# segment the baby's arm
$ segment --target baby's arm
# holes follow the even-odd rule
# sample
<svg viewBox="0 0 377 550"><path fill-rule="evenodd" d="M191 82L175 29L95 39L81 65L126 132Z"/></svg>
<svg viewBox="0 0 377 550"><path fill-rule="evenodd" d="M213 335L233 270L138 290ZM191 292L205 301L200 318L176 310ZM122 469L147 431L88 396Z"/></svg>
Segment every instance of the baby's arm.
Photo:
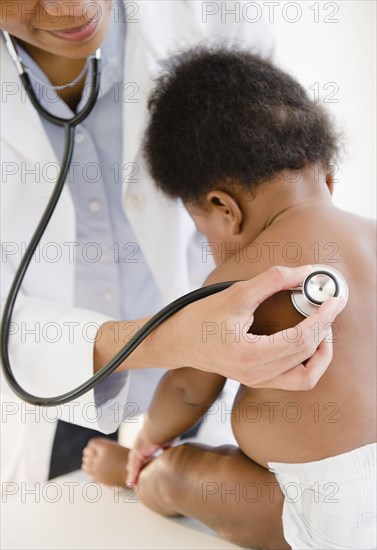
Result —
<svg viewBox="0 0 377 550"><path fill-rule="evenodd" d="M169 372L164 376L156 390L153 400L145 417L144 430L151 440L158 444L162 445L174 439L195 425L219 395L225 383L225 378L219 375L205 372L190 368L181 368L181 369Z"/></svg>
<svg viewBox="0 0 377 550"><path fill-rule="evenodd" d="M219 395L227 379L219 375L205 372L190 368L182 368L177 370L166 373L158 386L148 411L145 416L143 427L137 438L134 446L129 455L127 468L128 472L127 479L127 484L133 484L137 482L138 475L143 466L157 450L165 447L173 440L195 425Z"/></svg>

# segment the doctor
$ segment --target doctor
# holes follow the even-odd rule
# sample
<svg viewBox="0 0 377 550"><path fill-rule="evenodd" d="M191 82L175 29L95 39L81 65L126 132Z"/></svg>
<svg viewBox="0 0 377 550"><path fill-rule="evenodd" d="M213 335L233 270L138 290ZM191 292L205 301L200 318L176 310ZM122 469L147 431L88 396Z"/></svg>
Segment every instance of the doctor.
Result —
<svg viewBox="0 0 377 550"><path fill-rule="evenodd" d="M61 394L82 382L103 366L135 332L145 318L170 301L200 285L213 266L207 244L202 243L184 209L161 196L147 174L141 152L142 134L148 117L147 97L164 62L178 50L213 41L237 42L268 55L272 53L272 41L263 23L223 12L241 3L183 1L165 2L156 1L128 2L105 0L88 1L0 0L0 26L13 36L41 103L56 115L69 117L84 104L90 76L86 70L86 58L101 45L103 62L100 98L90 117L77 129L71 170L58 205L29 268L12 320L10 353L16 376L28 391L42 395ZM116 373L78 401L52 410L35 408L20 402L2 380L2 480L14 481L47 479L52 467L51 454L61 457L79 435L68 431L73 424L107 433L114 432L125 417L143 410L164 368L190 366L217 372L247 384L303 390L313 387L331 360L331 345L323 342L327 327L342 307L335 302L320 308L317 318L302 322L299 339L288 341L281 336L251 344L244 338L238 345L231 339L221 342L221 330L204 340L202 336L202 321L210 321L215 328L250 325L253 311L262 300L277 291L300 284L308 270L271 270L264 275L188 307L153 333ZM42 214L54 184L63 149L62 130L40 118L26 96L8 53L0 40L1 69L2 253L2 302L6 295L27 243ZM319 322L319 339L314 340L313 322ZM86 441L81 440L78 461ZM305 369L300 363L312 356ZM220 362L218 351L220 343L223 348ZM130 385L129 369L135 375Z"/></svg>

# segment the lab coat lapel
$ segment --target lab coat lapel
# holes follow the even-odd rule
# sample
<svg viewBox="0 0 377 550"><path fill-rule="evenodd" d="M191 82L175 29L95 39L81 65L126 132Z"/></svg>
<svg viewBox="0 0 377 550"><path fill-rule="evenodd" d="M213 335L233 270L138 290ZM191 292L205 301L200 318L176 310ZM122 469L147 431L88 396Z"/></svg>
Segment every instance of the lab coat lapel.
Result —
<svg viewBox="0 0 377 550"><path fill-rule="evenodd" d="M41 120L37 112L32 106L22 85L16 69L2 39L0 43L1 75L1 129L2 139L8 143L24 159L30 161L36 166L44 166L52 162L57 163L56 157L46 134ZM51 190L51 184L41 181L40 194L48 196Z"/></svg>
<svg viewBox="0 0 377 550"><path fill-rule="evenodd" d="M57 171L58 162L38 114L25 93L13 63L2 40L0 40L1 78L1 158L3 171L2 184L2 193L10 202L18 204L18 209L2 212L2 237L5 242L18 243L20 247L31 238L45 209L55 184L55 175ZM62 302L71 303L73 299L74 285L74 270L71 261L65 261L65 257L60 261L47 263L39 261L31 263L24 285L29 281L44 280L44 286L40 296L45 298L56 296L56 288L61 288L59 297ZM75 242L75 220L74 209L69 191L65 185L53 216L48 225L39 245L39 251L43 251L49 243L56 243L64 252L64 243ZM13 258L15 268L20 257L16 254ZM10 163L11 175L7 171L6 162Z"/></svg>
<svg viewBox="0 0 377 550"><path fill-rule="evenodd" d="M179 51L197 45L205 39L201 18L196 16L185 2L177 0L173 2L141 2L139 11L135 17L138 21L127 25L125 72L125 82L138 86L137 103L130 103L125 96L124 111L124 162L138 170L136 178L126 178L123 184L123 198L125 211L141 246L146 260L159 287L165 302L171 301L191 288L189 277L188 255L187 250L195 232L193 223L183 206L170 202L158 191L146 169L145 162L142 156L142 147L143 133L148 123L148 97L154 85L154 79L162 70L162 62ZM131 170L127 169L125 173L129 174Z"/></svg>

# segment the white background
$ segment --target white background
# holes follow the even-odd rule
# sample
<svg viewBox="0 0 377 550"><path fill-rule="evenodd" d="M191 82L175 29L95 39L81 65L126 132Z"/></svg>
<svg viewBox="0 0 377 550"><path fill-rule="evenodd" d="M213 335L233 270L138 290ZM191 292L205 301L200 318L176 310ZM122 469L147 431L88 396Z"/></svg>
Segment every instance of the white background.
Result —
<svg viewBox="0 0 377 550"><path fill-rule="evenodd" d="M335 103L325 103L326 108L332 113L339 128L344 132L346 149L339 165L339 170L335 177L338 181L336 185L335 202L340 207L368 217L376 217L376 166L375 162L376 138L376 0L339 0L335 2L303 0L295 2L280 2L274 9L273 20L270 24L276 39L275 61L299 80L314 98L315 91L309 87L319 88L320 101L332 99ZM263 15L272 17L272 2L262 2ZM298 22L288 22L295 19L300 15Z"/></svg>

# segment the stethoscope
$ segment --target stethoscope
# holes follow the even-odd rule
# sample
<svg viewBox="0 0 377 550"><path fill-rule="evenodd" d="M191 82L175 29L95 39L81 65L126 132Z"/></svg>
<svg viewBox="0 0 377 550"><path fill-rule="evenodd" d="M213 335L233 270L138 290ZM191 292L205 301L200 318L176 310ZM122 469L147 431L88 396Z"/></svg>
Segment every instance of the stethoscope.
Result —
<svg viewBox="0 0 377 550"><path fill-rule="evenodd" d="M19 384L14 375L9 356L9 336L13 311L20 288L30 263L59 200L72 159L74 144L75 128L88 117L95 105L100 90L101 68L101 54L99 48L90 59L92 81L89 97L83 109L68 120L52 115L41 105L34 91L24 65L9 34L5 31L1 31L10 55L17 69L22 83L32 104L40 115L52 123L65 129L65 147L60 172L50 199L17 270L4 307L1 326L1 357L4 374L11 388L20 399L34 405L43 406L57 406L73 401L92 389L118 368L125 360L142 342L147 336L169 317L189 304L221 291L233 285L236 281L224 282L197 289L179 298L166 306L150 319L134 336L103 368L82 384L66 393L51 397L40 397L29 393ZM338 271L325 265L316 265L314 271L305 280L302 286L291 290L292 303L302 315L309 316L325 301L332 296L342 295L346 300L348 296L348 288L345 279Z"/></svg>
<svg viewBox="0 0 377 550"><path fill-rule="evenodd" d="M294 306L298 312L307 317L315 313L318 307L327 300L332 297L342 297L347 303L349 290L346 280L342 274L334 268L323 264L317 264L313 266L313 272L307 276L301 287L291 289L291 299Z"/></svg>

